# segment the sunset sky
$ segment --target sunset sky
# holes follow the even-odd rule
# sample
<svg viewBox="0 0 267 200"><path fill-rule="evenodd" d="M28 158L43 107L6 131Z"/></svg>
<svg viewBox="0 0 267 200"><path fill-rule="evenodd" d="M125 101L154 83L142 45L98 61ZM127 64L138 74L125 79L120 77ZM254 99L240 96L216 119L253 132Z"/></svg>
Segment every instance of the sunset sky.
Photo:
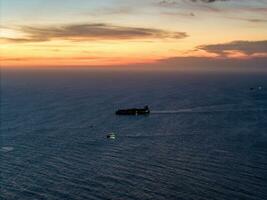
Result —
<svg viewBox="0 0 267 200"><path fill-rule="evenodd" d="M41 0L1 0L1 22L0 26L1 30L1 52L0 56L1 66L8 67L82 66L110 66L136 64L140 63L155 64L162 63L171 65L188 62L192 63L222 61L234 62L248 60L248 62L260 60L261 65L267 65L267 0L141 0Z"/></svg>

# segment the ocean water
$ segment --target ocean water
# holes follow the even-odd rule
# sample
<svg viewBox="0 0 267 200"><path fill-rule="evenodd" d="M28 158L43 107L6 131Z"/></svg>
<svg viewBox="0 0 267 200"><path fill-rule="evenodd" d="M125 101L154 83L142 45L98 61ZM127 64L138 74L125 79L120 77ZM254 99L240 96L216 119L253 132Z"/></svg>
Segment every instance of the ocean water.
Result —
<svg viewBox="0 0 267 200"><path fill-rule="evenodd" d="M7 71L3 70L1 74L1 141L0 152L1 158L0 199L23 199L27 200L38 199L52 199L129 200L233 200L262 200L267 199L267 74L262 73L182 72L97 71L89 70L45 70L33 71L29 70ZM153 112L148 116L117 116L113 113L120 108L141 107L148 104ZM107 140L106 135L111 132L116 132L116 140Z"/></svg>

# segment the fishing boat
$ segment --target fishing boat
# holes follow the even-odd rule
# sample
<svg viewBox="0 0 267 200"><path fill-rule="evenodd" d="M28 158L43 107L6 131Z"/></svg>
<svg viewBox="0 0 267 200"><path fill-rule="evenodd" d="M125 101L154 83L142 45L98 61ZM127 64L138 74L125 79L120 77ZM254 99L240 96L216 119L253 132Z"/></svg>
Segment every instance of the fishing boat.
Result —
<svg viewBox="0 0 267 200"><path fill-rule="evenodd" d="M146 115L150 114L150 110L148 106L143 107L145 108L136 108L124 109L118 110L116 111L116 115Z"/></svg>
<svg viewBox="0 0 267 200"><path fill-rule="evenodd" d="M111 133L107 135L107 138L110 139L116 139L116 137L115 133Z"/></svg>

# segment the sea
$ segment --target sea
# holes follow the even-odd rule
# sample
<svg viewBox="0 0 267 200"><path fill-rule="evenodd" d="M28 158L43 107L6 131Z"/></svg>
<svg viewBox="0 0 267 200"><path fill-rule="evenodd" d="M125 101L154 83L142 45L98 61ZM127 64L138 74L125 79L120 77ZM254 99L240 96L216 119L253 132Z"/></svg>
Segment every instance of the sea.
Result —
<svg viewBox="0 0 267 200"><path fill-rule="evenodd" d="M88 69L53 69L25 70L3 69L1 73L1 118L0 131L1 135L0 152L0 200L79 200L83 199L95 200L267 200L267 72L181 71L102 70ZM152 114L145 116L118 116L114 114L117 109L141 107L149 106ZM109 133L115 133L115 139L106 139Z"/></svg>

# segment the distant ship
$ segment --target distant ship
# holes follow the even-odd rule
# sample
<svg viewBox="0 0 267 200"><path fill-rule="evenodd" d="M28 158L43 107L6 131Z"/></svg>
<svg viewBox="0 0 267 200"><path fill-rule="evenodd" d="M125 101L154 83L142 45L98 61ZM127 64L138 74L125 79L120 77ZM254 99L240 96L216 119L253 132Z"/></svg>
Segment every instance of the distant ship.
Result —
<svg viewBox="0 0 267 200"><path fill-rule="evenodd" d="M126 109L118 110L116 111L116 115L146 115L150 114L150 110L148 106L143 107L145 108L136 108Z"/></svg>

